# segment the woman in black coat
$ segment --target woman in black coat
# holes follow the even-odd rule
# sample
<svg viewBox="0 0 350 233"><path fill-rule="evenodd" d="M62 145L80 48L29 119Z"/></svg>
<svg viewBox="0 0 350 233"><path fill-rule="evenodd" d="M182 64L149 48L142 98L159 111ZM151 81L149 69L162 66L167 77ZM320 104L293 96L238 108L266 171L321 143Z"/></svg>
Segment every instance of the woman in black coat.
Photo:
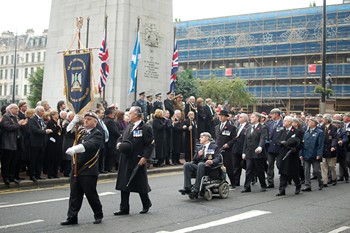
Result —
<svg viewBox="0 0 350 233"><path fill-rule="evenodd" d="M203 102L204 104L204 102L202 98L198 98L197 101L197 109L198 113L197 117L198 129L197 136L199 137L200 134L205 131L205 126L206 114L204 108Z"/></svg>
<svg viewBox="0 0 350 233"><path fill-rule="evenodd" d="M154 138L155 144L155 151L156 159L158 160L156 165L157 167L161 167L165 166L164 162L164 158L166 153L166 130L167 126L166 121L163 116L163 111L159 109L157 109L154 114L154 119L152 125Z"/></svg>
<svg viewBox="0 0 350 233"><path fill-rule="evenodd" d="M59 118L58 111L54 110L50 112L50 119L47 123L47 129L51 129L52 131L53 132L48 135L47 148L47 160L48 178L50 179L54 178L58 178L58 167L60 163L62 156L61 158L62 152L62 131L60 125L58 121Z"/></svg>

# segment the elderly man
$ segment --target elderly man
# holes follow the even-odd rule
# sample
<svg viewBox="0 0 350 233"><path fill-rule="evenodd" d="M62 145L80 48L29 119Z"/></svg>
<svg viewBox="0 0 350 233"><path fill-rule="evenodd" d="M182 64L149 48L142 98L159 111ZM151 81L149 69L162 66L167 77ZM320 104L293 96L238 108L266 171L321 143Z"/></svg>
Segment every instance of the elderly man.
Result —
<svg viewBox="0 0 350 233"><path fill-rule="evenodd" d="M298 153L301 148L300 144L302 139L298 129L297 129L292 126L293 118L289 116L286 116L283 121L283 129L278 133L277 137L276 144L280 146L279 154L280 160L280 169L279 167L280 180L279 193L275 196L281 196L285 195L285 190L288 184L288 179L291 178L294 182L296 186L295 194L299 194L301 189L301 184L299 176L299 158Z"/></svg>
<svg viewBox="0 0 350 233"><path fill-rule="evenodd" d="M311 181L310 176L311 164L313 167L313 172L316 176L318 180L319 186L319 190L322 190L324 186L323 185L320 168L320 163L322 159L323 152L324 146L324 134L321 129L317 127L318 121L314 118L310 118L308 125L309 129L304 133L303 141L304 145L303 149L300 152L300 159L304 161L305 181L305 188L301 191L312 191L311 186Z"/></svg>
<svg viewBox="0 0 350 233"><path fill-rule="evenodd" d="M267 132L266 127L260 124L261 116L259 113L255 112L251 114L251 124L247 131L244 142L242 158L246 160L246 177L244 187L241 193L251 192L251 188L250 185L255 174L258 178L261 186L261 192L266 191L266 187L265 176L264 170L266 162L266 157L265 144L267 136Z"/></svg>
<svg viewBox="0 0 350 233"><path fill-rule="evenodd" d="M83 197L85 195L94 213L95 220L92 224L98 224L102 222L103 215L101 203L96 189L98 174L98 153L100 146L103 141L101 132L96 127L98 121L98 117L94 112L89 112L84 115L84 128L80 128L78 135L78 140L75 146L70 147L66 151L67 155L74 156L72 166L76 166L74 170L71 174L70 185L70 190L69 207L66 221L61 222L61 225L74 225L78 223L78 214L82 205Z"/></svg>
<svg viewBox="0 0 350 233"><path fill-rule="evenodd" d="M167 99L164 100L164 106L165 110L168 110L170 114L170 117L173 117L175 111L175 107L172 101L174 97L174 93L170 91L166 93L167 95Z"/></svg>
<svg viewBox="0 0 350 233"><path fill-rule="evenodd" d="M194 96L190 96L188 99L188 101L185 105L185 117L188 118L188 114L191 110L194 114L194 118L197 122L198 121L197 117L198 113L197 109L195 105L195 102L196 100Z"/></svg>
<svg viewBox="0 0 350 233"><path fill-rule="evenodd" d="M47 129L43 119L44 111L45 113L44 107L38 105L35 109L35 115L29 120L28 125L28 129L30 133L30 169L31 181L35 182L39 179L43 179L41 176L42 169L44 157L44 153L45 145L46 134L52 133L52 129Z"/></svg>
<svg viewBox="0 0 350 233"><path fill-rule="evenodd" d="M148 183L147 171L146 164L152 153L154 146L154 144L152 128L145 123L142 119L142 115L143 113L140 107L132 106L129 111L130 123L125 129L122 136L118 140L117 149L122 153L119 161L118 176L117 175L116 190L121 190L121 202L119 211L114 212L114 215L129 215L129 200L130 192L135 192L139 194L143 207L139 214L146 214L152 205L151 201L148 194L151 190ZM137 171L135 170L134 176L131 175L136 167Z"/></svg>
<svg viewBox="0 0 350 233"><path fill-rule="evenodd" d="M17 146L18 145L17 140L19 136L20 131L20 127L26 124L28 120L17 120L19 109L16 104L11 104L6 108L6 112L3 116L1 123L2 128L1 143L2 154L1 159L1 172L5 185L9 186L11 181L17 183L21 182L15 178L16 162L16 158Z"/></svg>
<svg viewBox="0 0 350 233"><path fill-rule="evenodd" d="M183 167L184 177L184 188L178 191L183 194L188 194L192 193L194 197L198 197L202 177L205 175L206 168L214 167L221 163L220 148L215 143L211 143L211 134L207 132L203 132L200 136L200 142L201 146L198 150L192 162L186 162ZM191 183L191 177L195 175L196 180L192 188Z"/></svg>

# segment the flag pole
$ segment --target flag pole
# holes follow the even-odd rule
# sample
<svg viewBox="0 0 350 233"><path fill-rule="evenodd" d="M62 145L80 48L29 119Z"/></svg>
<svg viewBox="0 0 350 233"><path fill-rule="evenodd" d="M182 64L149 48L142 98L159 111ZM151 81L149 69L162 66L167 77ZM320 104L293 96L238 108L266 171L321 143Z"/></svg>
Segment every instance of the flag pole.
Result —
<svg viewBox="0 0 350 233"><path fill-rule="evenodd" d="M89 25L90 17L87 17L87 29L86 44L86 48L88 48L89 38Z"/></svg>
<svg viewBox="0 0 350 233"><path fill-rule="evenodd" d="M134 97L134 101L138 100L137 99L137 88L138 72L138 68L136 71L135 86ZM137 20L137 36L139 32L140 17L138 15ZM139 38L138 38L139 40L141 39ZM138 54L137 55L138 57Z"/></svg>

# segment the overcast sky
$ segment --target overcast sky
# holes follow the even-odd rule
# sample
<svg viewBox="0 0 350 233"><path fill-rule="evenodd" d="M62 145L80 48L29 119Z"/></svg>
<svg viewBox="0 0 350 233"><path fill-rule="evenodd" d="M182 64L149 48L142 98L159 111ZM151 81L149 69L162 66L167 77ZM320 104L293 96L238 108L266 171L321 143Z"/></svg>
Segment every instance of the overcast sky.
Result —
<svg viewBox="0 0 350 233"><path fill-rule="evenodd" d="M243 14L259 12L272 11L287 9L300 8L308 7L310 2L314 0L217 0L213 1L205 0L173 0L173 18L179 18L183 21L196 19L218 17L223 16ZM41 34L43 30L48 28L51 5L51 0L2 0L0 4L0 32L9 31L17 32L19 34L23 34L28 28L33 28L36 34ZM335 4L339 4L343 2L343 0L327 0L327 5ZM321 6L323 4L323 0L315 0L317 6Z"/></svg>

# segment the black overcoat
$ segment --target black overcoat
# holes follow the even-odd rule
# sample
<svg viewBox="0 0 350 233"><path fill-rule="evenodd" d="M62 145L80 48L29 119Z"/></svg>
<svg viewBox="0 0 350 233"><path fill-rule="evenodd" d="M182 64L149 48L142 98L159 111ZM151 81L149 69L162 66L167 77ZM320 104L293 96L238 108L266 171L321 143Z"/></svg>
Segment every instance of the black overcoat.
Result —
<svg viewBox="0 0 350 233"><path fill-rule="evenodd" d="M135 176L132 180L128 187L127 185L129 181L133 170L138 164L139 160L143 157L149 159L152 153L154 146L154 142L152 129L143 122L141 122L132 132L131 129L132 125L130 123L125 129L123 135L119 138L118 142L130 141L132 145L132 150L129 154L121 153L119 164L116 186L116 190L128 192L147 193L151 191L148 182L147 173L147 169L145 165L141 166Z"/></svg>

